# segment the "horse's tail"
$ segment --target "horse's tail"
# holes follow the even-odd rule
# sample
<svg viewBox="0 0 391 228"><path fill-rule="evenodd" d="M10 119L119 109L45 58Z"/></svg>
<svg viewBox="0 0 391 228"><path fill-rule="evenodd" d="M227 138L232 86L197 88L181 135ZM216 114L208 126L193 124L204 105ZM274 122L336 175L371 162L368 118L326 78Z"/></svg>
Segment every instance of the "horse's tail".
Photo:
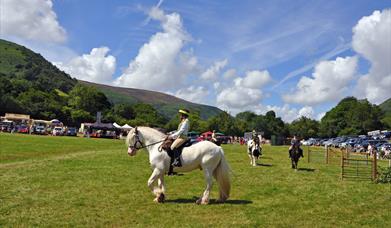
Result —
<svg viewBox="0 0 391 228"><path fill-rule="evenodd" d="M231 186L230 173L230 168L225 158L224 153L222 149L220 149L221 153L222 154L221 159L215 170L213 174L217 181L219 186L219 199L222 203L223 202L229 198Z"/></svg>

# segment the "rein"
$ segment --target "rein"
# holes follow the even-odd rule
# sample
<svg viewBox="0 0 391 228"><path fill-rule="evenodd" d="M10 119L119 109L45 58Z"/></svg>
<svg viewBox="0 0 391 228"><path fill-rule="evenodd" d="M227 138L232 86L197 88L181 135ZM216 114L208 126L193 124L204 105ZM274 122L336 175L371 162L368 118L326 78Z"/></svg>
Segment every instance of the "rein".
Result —
<svg viewBox="0 0 391 228"><path fill-rule="evenodd" d="M136 127L135 138L135 142L133 146L129 146L129 148L134 148L138 150L149 147L150 146L155 145L164 141L165 140L161 140L147 145L143 145L142 141L140 140L137 128ZM141 146L142 147L137 147L137 144L140 144Z"/></svg>

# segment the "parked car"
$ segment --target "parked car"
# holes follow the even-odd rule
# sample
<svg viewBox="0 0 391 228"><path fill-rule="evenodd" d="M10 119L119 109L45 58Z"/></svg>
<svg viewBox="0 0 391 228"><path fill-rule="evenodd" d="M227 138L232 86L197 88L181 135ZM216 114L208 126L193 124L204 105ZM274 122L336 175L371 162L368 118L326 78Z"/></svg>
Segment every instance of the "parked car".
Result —
<svg viewBox="0 0 391 228"><path fill-rule="evenodd" d="M52 135L55 136L62 136L64 133L64 131L62 127L54 127L52 131Z"/></svg>
<svg viewBox="0 0 391 228"><path fill-rule="evenodd" d="M46 134L46 130L44 126L40 125L36 126L34 126L33 129L33 133L36 134L42 134L42 135Z"/></svg>
<svg viewBox="0 0 391 228"><path fill-rule="evenodd" d="M77 129L73 127L68 127L65 133L67 136L77 136Z"/></svg>
<svg viewBox="0 0 391 228"><path fill-rule="evenodd" d="M189 132L188 135L189 140L190 138L191 143L193 143L198 142L199 134L198 132Z"/></svg>
<svg viewBox="0 0 391 228"><path fill-rule="evenodd" d="M22 125L18 127L18 133L27 133L28 135L29 131L29 128L27 126L23 125Z"/></svg>

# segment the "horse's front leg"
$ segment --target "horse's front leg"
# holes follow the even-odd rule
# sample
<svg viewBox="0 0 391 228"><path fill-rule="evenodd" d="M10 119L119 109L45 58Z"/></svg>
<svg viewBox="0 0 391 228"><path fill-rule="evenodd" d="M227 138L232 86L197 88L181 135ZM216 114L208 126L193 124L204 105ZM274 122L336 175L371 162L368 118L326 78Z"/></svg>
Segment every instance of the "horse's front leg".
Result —
<svg viewBox="0 0 391 228"><path fill-rule="evenodd" d="M253 166L257 166L257 158L253 155L252 154L253 164L252 162Z"/></svg>
<svg viewBox="0 0 391 228"><path fill-rule="evenodd" d="M248 154L248 155L250 159L250 165L254 164L253 163L252 155L250 154Z"/></svg>
<svg viewBox="0 0 391 228"><path fill-rule="evenodd" d="M155 181L156 183L157 177L158 179L160 175L165 174L162 171L156 168L155 168L152 173L149 179L148 180L148 186L152 192L156 196L155 200L157 201L158 196L158 192L156 190L155 192L154 185Z"/></svg>
<svg viewBox="0 0 391 228"><path fill-rule="evenodd" d="M155 201L159 203L163 203L165 199L165 189L164 178L164 174L163 174L159 176L158 181L158 187L157 192L155 188L155 194L158 196L155 199Z"/></svg>

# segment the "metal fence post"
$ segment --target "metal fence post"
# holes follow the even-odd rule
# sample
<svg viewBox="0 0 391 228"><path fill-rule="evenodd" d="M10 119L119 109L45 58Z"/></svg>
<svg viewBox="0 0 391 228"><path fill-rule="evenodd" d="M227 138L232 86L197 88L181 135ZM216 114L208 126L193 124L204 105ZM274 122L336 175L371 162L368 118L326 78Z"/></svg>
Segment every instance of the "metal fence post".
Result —
<svg viewBox="0 0 391 228"><path fill-rule="evenodd" d="M372 170L372 179L374 182L377 178L377 151L375 150L374 149L373 154Z"/></svg>

